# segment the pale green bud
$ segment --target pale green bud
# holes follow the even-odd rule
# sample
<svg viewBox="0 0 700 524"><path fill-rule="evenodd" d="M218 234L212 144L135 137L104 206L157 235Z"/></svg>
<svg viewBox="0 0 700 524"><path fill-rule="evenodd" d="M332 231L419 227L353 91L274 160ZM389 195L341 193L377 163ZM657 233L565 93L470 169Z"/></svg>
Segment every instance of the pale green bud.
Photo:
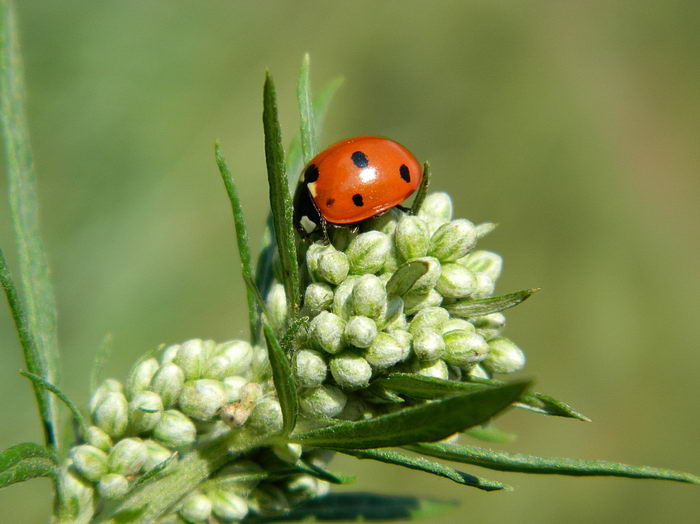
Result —
<svg viewBox="0 0 700 524"><path fill-rule="evenodd" d="M163 413L158 423L153 431L153 437L168 447L173 448L183 447L193 443L196 437L196 429L194 424L189 418L179 411L173 410L168 410Z"/></svg>
<svg viewBox="0 0 700 524"><path fill-rule="evenodd" d="M237 522L245 518L248 513L248 506L245 499L227 490L221 489L214 489L207 492L211 501L213 514L220 519L226 522Z"/></svg>
<svg viewBox="0 0 700 524"><path fill-rule="evenodd" d="M360 274L375 273L382 269L390 250L391 244L390 238L385 234L378 231L368 231L370 232L360 234L352 240L346 251L350 266L350 272L354 274Z"/></svg>
<svg viewBox="0 0 700 524"><path fill-rule="evenodd" d="M387 304L387 295L385 287L382 281L376 275L364 275L355 283L352 294L353 307L355 314L372 318L378 318Z"/></svg>
<svg viewBox="0 0 700 524"><path fill-rule="evenodd" d="M468 373L470 377L484 379L490 379L491 377L489 373L478 363L470 368Z"/></svg>
<svg viewBox="0 0 700 524"><path fill-rule="evenodd" d="M184 519L188 522L196 523L209 521L212 511L212 503L209 498L203 494L198 492L194 492L189 494L185 499L179 512L183 519Z"/></svg>
<svg viewBox="0 0 700 524"><path fill-rule="evenodd" d="M385 273L387 272L392 273L397 270L401 263L400 256L397 250L394 242L390 243L390 248L385 260L384 264L380 270Z"/></svg>
<svg viewBox="0 0 700 524"><path fill-rule="evenodd" d="M94 490L92 485L71 469L65 466L61 468L59 478L61 493L67 509L70 514L66 516L70 518L75 522L87 522L91 521L94 511Z"/></svg>
<svg viewBox="0 0 700 524"><path fill-rule="evenodd" d="M404 304L404 310L406 315L411 315L423 309L428 308L436 307L441 305L444 297L434 289L432 289L426 293L422 293L422 294L410 292L403 296Z"/></svg>
<svg viewBox="0 0 700 524"><path fill-rule="evenodd" d="M291 505L294 506L327 494L331 488L328 482L320 480L310 475L304 475L293 476L285 482L284 490Z"/></svg>
<svg viewBox="0 0 700 524"><path fill-rule="evenodd" d="M445 350L445 343L442 336L435 330L427 328L422 328L413 331L413 350L418 359L425 361L433 361L441 358Z"/></svg>
<svg viewBox="0 0 700 524"><path fill-rule="evenodd" d="M427 195L418 213L419 217L438 219L444 223L448 222L452 219L453 207L452 200L448 193L442 192L436 192Z"/></svg>
<svg viewBox="0 0 700 524"><path fill-rule="evenodd" d="M476 327L468 321L464 319L458 318L451 318L442 324L439 332L443 335L451 331L462 330L460 331L474 332Z"/></svg>
<svg viewBox="0 0 700 524"><path fill-rule="evenodd" d="M309 417L328 418L334 417L340 414L345 406L347 399L346 395L339 389L333 386L325 385L305 393L300 396L299 403L301 411Z"/></svg>
<svg viewBox="0 0 700 524"><path fill-rule="evenodd" d="M407 352L410 352L412 345L413 340L413 336L405 329L397 329L389 331L388 330L388 334L392 336Z"/></svg>
<svg viewBox="0 0 700 524"><path fill-rule="evenodd" d="M490 222L484 222L486 223L481 223L476 226L477 238L480 239L486 236L492 232L496 229L498 224Z"/></svg>
<svg viewBox="0 0 700 524"><path fill-rule="evenodd" d="M439 331L445 322L447 322L450 318L449 312L443 308L439 307L428 307L417 312L409 325L409 332L413 334L420 329L427 328L434 330Z"/></svg>
<svg viewBox="0 0 700 524"><path fill-rule="evenodd" d="M441 265L438 259L434 257L428 257L426 256L415 259L426 263L428 267L427 272L423 275L411 286L410 291L411 294L424 294L428 292L436 286L442 270Z"/></svg>
<svg viewBox="0 0 700 524"><path fill-rule="evenodd" d="M398 223L395 233L394 239L398 253L405 260L426 256L430 243L430 233L426 224L422 219L416 216L408 215L404 215Z"/></svg>
<svg viewBox="0 0 700 524"><path fill-rule="evenodd" d="M322 311L327 310L333 305L334 294L332 288L327 284L319 282L308 284L305 291L304 302L304 307L305 313L312 317L315 316Z"/></svg>
<svg viewBox="0 0 700 524"><path fill-rule="evenodd" d="M121 497L127 493L129 489L129 483L127 479L124 475L114 473L110 473L102 477L97 486L99 494L103 499L115 499Z"/></svg>
<svg viewBox="0 0 700 524"><path fill-rule="evenodd" d="M255 346L253 349L253 357L248 375L252 380L264 380L271 377L271 369L267 350L268 349L260 346Z"/></svg>
<svg viewBox="0 0 700 524"><path fill-rule="evenodd" d="M349 263L347 255L340 251L334 249L325 251L319 256L317 269L318 275L321 279L331 284L336 285L340 284L347 276L349 271Z"/></svg>
<svg viewBox="0 0 700 524"><path fill-rule="evenodd" d="M112 445L112 440L107 433L106 433L100 428L96 426L89 426L86 433L84 437L87 443L95 447L104 451L108 451Z"/></svg>
<svg viewBox="0 0 700 524"><path fill-rule="evenodd" d="M283 329L286 324L287 312L287 301L284 286L276 280L271 286L266 299L266 304L269 314L269 319L273 327L279 330Z"/></svg>
<svg viewBox="0 0 700 524"><path fill-rule="evenodd" d="M319 242L316 242L308 247L306 254L306 263L308 271L313 280L319 280L318 269L318 263L320 256L329 250L334 248Z"/></svg>
<svg viewBox="0 0 700 524"><path fill-rule="evenodd" d="M474 273L462 265L454 263L447 263L442 265L442 271L437 283L436 289L443 297L450 298L461 298L469 296L477 290L477 279Z"/></svg>
<svg viewBox="0 0 700 524"><path fill-rule="evenodd" d="M143 440L136 438L127 438L121 440L115 444L109 454L109 468L111 472L128 476L137 474L142 468L147 458L148 452Z"/></svg>
<svg viewBox="0 0 700 524"><path fill-rule="evenodd" d="M233 340L217 345L214 352L215 356L209 360L206 372L206 377L220 380L227 376L238 375L242 374L248 371L251 366L253 355L253 348L248 342L241 340Z"/></svg>
<svg viewBox="0 0 700 524"><path fill-rule="evenodd" d="M504 337L498 337L491 339L488 343L489 349L489 353L483 364L484 367L493 373L513 373L520 370L524 367L526 360L524 352L510 340Z"/></svg>
<svg viewBox="0 0 700 524"><path fill-rule="evenodd" d="M263 394L263 389L260 383L250 382L241 389L241 397L240 402L251 407L252 407L262 398Z"/></svg>
<svg viewBox="0 0 700 524"><path fill-rule="evenodd" d="M160 396L164 407L169 408L177 401L185 381L185 376L183 371L180 367L173 363L167 363L162 366L155 375L152 380L151 389Z"/></svg>
<svg viewBox="0 0 700 524"><path fill-rule="evenodd" d="M466 367L479 362L485 359L489 351L489 347L485 340L479 335L474 332L460 331L450 331L443 336L446 344L446 349L444 359L447 363L459 367Z"/></svg>
<svg viewBox="0 0 700 524"><path fill-rule="evenodd" d="M360 348L365 348L369 346L376 336L378 332L376 323L370 318L363 316L354 316L347 322L344 333L348 344Z"/></svg>
<svg viewBox="0 0 700 524"><path fill-rule="evenodd" d="M276 433L282 430L283 418L280 404L276 399L268 398L262 400L256 404L248 419L247 424L254 429L262 433Z"/></svg>
<svg viewBox="0 0 700 524"><path fill-rule="evenodd" d="M148 471L161 464L172 456L173 452L153 440L148 439L143 441L146 448L147 454L143 467L144 471Z"/></svg>
<svg viewBox="0 0 700 524"><path fill-rule="evenodd" d="M440 379L444 380L448 380L449 376L449 372L447 364L442 359L429 362L420 362L416 364L415 373L421 376Z"/></svg>
<svg viewBox="0 0 700 524"><path fill-rule="evenodd" d="M344 347L344 333L346 322L340 317L327 311L323 311L310 322L309 329L310 337L317 346L327 352L333 354L340 352Z"/></svg>
<svg viewBox="0 0 700 524"><path fill-rule="evenodd" d="M478 317L474 319L474 324L477 329L477 332L483 336L487 341L499 335L505 326L506 322L506 316L502 313L498 312Z"/></svg>
<svg viewBox="0 0 700 524"><path fill-rule="evenodd" d="M173 362L179 351L180 347L180 344L170 345L160 350L159 356L159 360L161 365L165 365Z"/></svg>
<svg viewBox="0 0 700 524"><path fill-rule="evenodd" d="M235 402L241 400L242 390L248 382L246 378L238 376L230 376L223 379L222 383L224 391L225 402Z"/></svg>
<svg viewBox="0 0 700 524"><path fill-rule="evenodd" d="M345 406L339 417L344 420L355 421L371 418L374 414L371 408L368 404L352 395L347 401Z"/></svg>
<svg viewBox="0 0 700 524"><path fill-rule="evenodd" d="M477 250L459 259L457 262L471 270L477 273L486 273L494 282L498 279L501 273L503 264L502 257L496 253L484 250Z"/></svg>
<svg viewBox="0 0 700 524"><path fill-rule="evenodd" d="M369 363L361 356L353 352L345 352L333 357L330 361L330 366L331 373L336 382L340 387L352 390L367 387L372 374L372 369Z"/></svg>
<svg viewBox="0 0 700 524"><path fill-rule="evenodd" d="M309 349L302 349L296 353L293 365L298 385L303 388L312 388L320 386L325 381L327 374L327 365L323 356L320 352Z"/></svg>
<svg viewBox="0 0 700 524"><path fill-rule="evenodd" d="M93 393L90 399L89 408L91 412L95 410L97 406L109 392L116 392L123 393L124 389L121 383L114 379L106 379Z"/></svg>
<svg viewBox="0 0 700 524"><path fill-rule="evenodd" d="M464 219L458 219L442 225L437 230L431 237L431 245L428 254L437 258L442 262L454 261L464 256L475 244L477 239L474 224L468 220Z"/></svg>
<svg viewBox="0 0 700 524"><path fill-rule="evenodd" d="M126 383L126 391L129 398L133 398L137 393L149 387L151 380L159 368L158 361L154 358L148 358L132 368Z"/></svg>
<svg viewBox="0 0 700 524"><path fill-rule="evenodd" d="M388 368L407 358L409 354L409 350L389 334L383 332L378 335L365 353L365 358L373 368L381 370Z"/></svg>
<svg viewBox="0 0 700 524"><path fill-rule="evenodd" d="M205 421L213 419L226 400L224 390L223 384L219 381L211 379L198 379L200 380L189 381L185 383L179 399L179 405L183 413L188 416L198 420Z"/></svg>
<svg viewBox="0 0 700 524"><path fill-rule="evenodd" d="M379 231L388 235L393 235L396 229L398 222L405 214L395 207L386 212L367 220L363 221L361 226L363 231Z"/></svg>
<svg viewBox="0 0 700 524"><path fill-rule="evenodd" d="M179 366L183 371L186 379L193 379L201 377L204 371L207 359L205 351L205 345L203 341L199 339L193 339L182 343L176 357L174 358L173 363Z"/></svg>
<svg viewBox="0 0 700 524"><path fill-rule="evenodd" d="M70 456L73 461L73 466L83 477L91 482L95 483L99 481L101 477L108 473L108 458L105 452L93 446L87 444L76 446L70 450Z"/></svg>
<svg viewBox="0 0 700 524"><path fill-rule="evenodd" d="M159 395L151 391L141 391L134 396L129 405L130 422L132 431L138 434L153 429L160 418L163 410L163 403Z"/></svg>
<svg viewBox="0 0 700 524"><path fill-rule="evenodd" d="M300 444L288 443L282 444L273 444L272 449L273 453L281 460L295 465L301 457L302 453L302 447Z"/></svg>
<svg viewBox="0 0 700 524"><path fill-rule="evenodd" d="M356 276L350 276L340 284L335 290L333 302L333 313L347 320L351 316L354 314L352 297L353 288L360 277Z"/></svg>
<svg viewBox="0 0 700 524"><path fill-rule="evenodd" d="M383 309L380 315L376 320L376 322L378 329L388 331L396 329L405 329L407 325L406 317L404 313L404 302L402 298L394 297L389 299L386 305Z"/></svg>
<svg viewBox="0 0 700 524"><path fill-rule="evenodd" d="M120 438L124 433L128 424L128 405L127 400L123 393L115 392L107 392L92 413L93 422L112 438Z"/></svg>
<svg viewBox="0 0 700 524"><path fill-rule="evenodd" d="M476 273L476 288L473 294L472 293L473 298L486 298L492 296L495 289L495 282L488 274L484 273Z"/></svg>

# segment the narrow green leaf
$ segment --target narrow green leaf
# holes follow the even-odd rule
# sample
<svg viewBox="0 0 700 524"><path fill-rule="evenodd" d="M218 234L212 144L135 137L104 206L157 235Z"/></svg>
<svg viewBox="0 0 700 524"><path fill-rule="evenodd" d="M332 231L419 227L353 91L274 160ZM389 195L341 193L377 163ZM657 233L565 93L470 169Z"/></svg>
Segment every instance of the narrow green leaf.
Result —
<svg viewBox="0 0 700 524"><path fill-rule="evenodd" d="M221 151L219 143L215 142L215 159L222 179L224 183L231 206L234 222L241 269L241 274L252 281L253 273L247 228L238 192L227 164ZM251 339L255 345L257 342L258 330L258 311L253 293L248 286L246 290L247 296L249 327Z"/></svg>
<svg viewBox="0 0 700 524"><path fill-rule="evenodd" d="M316 126L310 84L310 58L307 52L302 61L298 79L297 94L300 118L300 134L303 160L305 164L309 162L316 153L316 144L317 136L315 128Z"/></svg>
<svg viewBox="0 0 700 524"><path fill-rule="evenodd" d="M25 361L29 370L53 382L57 381L59 357L55 300L53 288L51 284L47 258L40 231L39 205L37 185L26 115L24 75L16 20L12 2L3 1L0 5L0 115L5 151L5 164L8 183L10 215L12 219L19 263L19 276L22 286L26 328L34 341L31 348L23 344ZM53 401L48 394L40 390L35 390L39 410L41 415L47 444L55 450L58 430L58 415Z"/></svg>
<svg viewBox="0 0 700 524"><path fill-rule="evenodd" d="M286 469L274 470L270 472L272 476L283 478L289 476L303 473L328 482L339 485L350 484L356 480L355 476L334 473L311 463L300 460L295 464Z"/></svg>
<svg viewBox="0 0 700 524"><path fill-rule="evenodd" d="M411 520L421 518L435 517L453 509L458 505L453 502L402 496L391 496L361 492L351 492L349 493L334 493L321 497L313 499L294 508L291 512L276 516L262 517L250 517L243 522L249 523L268 522L294 522L298 521L327 522L348 521L367 522L401 520Z"/></svg>
<svg viewBox="0 0 700 524"><path fill-rule="evenodd" d="M282 339L280 344L285 355L290 355L293 351L295 347L294 341L299 331L303 327L307 327L309 323L309 317L301 317L292 321Z"/></svg>
<svg viewBox="0 0 700 524"><path fill-rule="evenodd" d="M386 285L386 290L389 296L396 296L400 297L406 294L419 278L423 276L428 270L429 264L422 260L414 260L416 261L407 262L403 264L397 269L389 280Z"/></svg>
<svg viewBox="0 0 700 524"><path fill-rule="evenodd" d="M48 449L40 445L33 443L23 443L11 447L1 452L0 453L0 489L12 484L28 480L39 477L54 477L57 473L57 468L56 459L53 453Z"/></svg>
<svg viewBox="0 0 700 524"><path fill-rule="evenodd" d="M167 468L176 462L179 453L174 451L169 457L141 475L140 475L131 487L129 491L132 491L150 481L168 474Z"/></svg>
<svg viewBox="0 0 700 524"><path fill-rule="evenodd" d="M243 275L243 279L248 291L251 293L257 303L257 305L264 315L269 319L270 315L268 310L265 301L256 285L247 275Z"/></svg>
<svg viewBox="0 0 700 524"><path fill-rule="evenodd" d="M480 316L498 312L506 310L516 306L541 289L538 288L519 291L505 295L475 300L467 299L450 304L444 306L452 315L465 318Z"/></svg>
<svg viewBox="0 0 700 524"><path fill-rule="evenodd" d="M429 187L431 179L431 175L430 166L429 162L425 162L423 169L423 177L420 185L416 194L415 198L411 207L411 214L417 214L420 210L427 194Z"/></svg>
<svg viewBox="0 0 700 524"><path fill-rule="evenodd" d="M297 391L294 377L289 362L276 337L271 327L265 322L263 329L267 345L269 358L273 376L273 380L282 411L283 417L283 434L288 435L294 429L298 413L298 402Z"/></svg>
<svg viewBox="0 0 700 524"><path fill-rule="evenodd" d="M381 449L355 450L347 450L337 449L338 452L353 456L360 459L369 459L425 472L449 479L459 484L470 486L486 491L494 491L509 488L502 483L481 478L459 471L450 466L432 461L422 457L408 455L391 450Z"/></svg>
<svg viewBox="0 0 700 524"><path fill-rule="evenodd" d="M495 470L527 473L546 474L555 474L575 476L609 476L648 479L670 480L695 484L700 484L700 477L692 474L677 471L646 466L636 466L601 460L584 460L565 458L546 458L521 454L508 453L472 446L440 443L409 445L407 449L430 456L446 460L475 465Z"/></svg>
<svg viewBox="0 0 700 524"><path fill-rule="evenodd" d="M22 304L6 263L4 253L0 249L0 278L11 312L24 355L25 363L29 371L37 375L46 370L41 353L38 349L27 318L23 310ZM42 425L47 445L55 449L56 443L56 429L52 421L49 395L45 390L37 385L33 384L34 393L42 420Z"/></svg>
<svg viewBox="0 0 700 524"><path fill-rule="evenodd" d="M502 444L513 442L516 438L515 434L505 432L491 425L478 427L468 430L464 433L469 436L483 441Z"/></svg>
<svg viewBox="0 0 700 524"><path fill-rule="evenodd" d="M270 200L276 241L282 268L284 285L288 303L294 314L298 311L300 303L300 283L296 244L296 235L293 223L293 208L285 168L281 131L278 119L276 97L274 85L271 77L268 72L265 80L263 98L263 122L265 138L265 152L270 193Z"/></svg>
<svg viewBox="0 0 700 524"><path fill-rule="evenodd" d="M112 335L107 333L102 340L95 355L95 360L91 368L89 384L90 392L93 393L98 386L106 361L111 353L113 340Z"/></svg>
<svg viewBox="0 0 700 524"><path fill-rule="evenodd" d="M393 413L355 422L343 422L330 426L290 436L290 441L312 446L351 449L361 449L398 446L416 442L436 441L455 433L485 422L506 408L521 396L529 384L525 382L515 382L506 385L464 393L460 393L414 407L408 407Z"/></svg>
<svg viewBox="0 0 700 524"><path fill-rule="evenodd" d="M71 413L74 420L78 425L82 436L88 435L87 434L88 425L81 413L75 405L58 387L41 377L35 374L20 370L20 374L42 388L54 394L64 403Z"/></svg>

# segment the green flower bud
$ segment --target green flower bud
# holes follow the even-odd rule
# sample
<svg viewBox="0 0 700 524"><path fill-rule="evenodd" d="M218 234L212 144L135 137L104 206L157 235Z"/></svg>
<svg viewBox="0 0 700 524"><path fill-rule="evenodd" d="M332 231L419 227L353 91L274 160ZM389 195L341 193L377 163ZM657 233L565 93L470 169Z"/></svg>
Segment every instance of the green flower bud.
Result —
<svg viewBox="0 0 700 524"><path fill-rule="evenodd" d="M381 272L386 273L392 273L397 270L401 263L400 256L396 248L395 242L390 244L390 248L386 258L384 264L381 269Z"/></svg>
<svg viewBox="0 0 700 524"><path fill-rule="evenodd" d="M442 225L434 233L431 238L431 245L428 254L437 258L442 262L454 261L464 256L476 243L476 231L473 223L465 219L458 219Z"/></svg>
<svg viewBox="0 0 700 524"><path fill-rule="evenodd" d="M430 243L430 233L427 225L420 217L409 215L404 215L398 223L395 233L394 239L398 253L406 260L425 256L428 250Z"/></svg>
<svg viewBox="0 0 700 524"><path fill-rule="evenodd" d="M416 356L423 361L433 361L441 358L445 350L445 343L442 336L433 329L424 328L413 331L413 349Z"/></svg>
<svg viewBox="0 0 700 524"><path fill-rule="evenodd" d="M248 342L241 340L232 340L216 346L213 357L209 360L205 374L209 378L220 380L228 376L239 375L244 373L249 370L252 362L254 352L252 347Z"/></svg>
<svg viewBox="0 0 700 524"><path fill-rule="evenodd" d="M129 489L129 483L127 479L124 475L114 473L110 473L102 477L97 486L99 495L105 499L115 499L121 497L127 493Z"/></svg>
<svg viewBox="0 0 700 524"><path fill-rule="evenodd" d="M341 317L329 312L323 311L316 317L311 322L309 326L309 332L311 340L321 349L329 353L334 354L340 352L344 347L344 338L345 322Z"/></svg>
<svg viewBox="0 0 700 524"><path fill-rule="evenodd" d="M342 420L357 421L372 418L374 414L370 406L363 401L351 395L347 400L345 407L339 416Z"/></svg>
<svg viewBox="0 0 700 524"><path fill-rule="evenodd" d="M524 367L526 360L524 352L510 340L504 337L497 337L492 339L488 342L489 350L489 354L482 364L486 369L493 373L513 373L520 370Z"/></svg>
<svg viewBox="0 0 700 524"><path fill-rule="evenodd" d="M311 317L315 316L322 311L327 310L332 306L334 295L332 288L327 284L319 282L308 284L305 291L304 302L304 307L305 313Z"/></svg>
<svg viewBox="0 0 700 524"><path fill-rule="evenodd" d="M106 379L93 393L90 399L89 406L90 411L93 412L109 392L116 392L123 393L124 389L121 383L114 379Z"/></svg>
<svg viewBox="0 0 700 524"><path fill-rule="evenodd" d="M173 363L167 363L160 368L153 378L151 386L152 391L159 395L162 401L164 407L169 408L177 401L185 381L185 376L183 371L180 367Z"/></svg>
<svg viewBox="0 0 700 524"><path fill-rule="evenodd" d="M343 252L332 249L324 252L319 256L317 270L318 276L323 280L331 284L336 285L340 284L347 276L349 271L349 263L347 255Z"/></svg>
<svg viewBox="0 0 700 524"><path fill-rule="evenodd" d="M448 311L440 307L428 307L430 308L421 309L410 322L408 331L413 334L420 329L427 328L439 331L441 328L450 318Z"/></svg>
<svg viewBox="0 0 700 524"><path fill-rule="evenodd" d="M421 294L410 292L404 295L404 310L406 315L412 315L421 310L427 308L437 307L441 305L444 297L434 289L432 289L426 293Z"/></svg>
<svg viewBox="0 0 700 524"><path fill-rule="evenodd" d="M296 464L302 455L302 446L298 444L290 443L286 443L284 444L273 444L272 449L273 453L281 460L292 464Z"/></svg>
<svg viewBox="0 0 700 524"><path fill-rule="evenodd" d="M492 296L494 292L495 288L495 282L488 274L484 273L476 273L476 288L472 295L475 298L486 298Z"/></svg>
<svg viewBox="0 0 700 524"><path fill-rule="evenodd" d="M112 438L120 438L124 433L128 424L128 405L126 397L122 393L116 392L107 392L92 413L93 422Z"/></svg>
<svg viewBox="0 0 700 524"><path fill-rule="evenodd" d="M254 382L250 382L241 389L241 397L240 402L251 407L251 408L262 398L263 394L263 390L262 385Z"/></svg>
<svg viewBox="0 0 700 524"><path fill-rule="evenodd" d="M176 356L172 362L177 365L183 370L186 379L193 379L201 377L205 368L207 357L205 350L205 345L203 341L199 339L194 339L183 342Z"/></svg>
<svg viewBox="0 0 700 524"><path fill-rule="evenodd" d="M283 418L280 404L276 399L268 398L262 400L256 404L248 419L247 424L254 429L262 433L276 433L282 430Z"/></svg>
<svg viewBox="0 0 700 524"><path fill-rule="evenodd" d="M387 332L392 337L408 352L410 352L412 345L413 340L413 336L405 329L396 329Z"/></svg>
<svg viewBox="0 0 700 524"><path fill-rule="evenodd" d="M327 374L327 365L323 356L320 352L308 349L301 349L296 355L293 364L298 386L304 388L312 388L320 386L325 381Z"/></svg>
<svg viewBox="0 0 700 524"><path fill-rule="evenodd" d="M144 443L147 453L145 461L143 465L143 470L148 471L161 464L172 456L173 452L170 450L162 446L154 440L146 439Z"/></svg>
<svg viewBox="0 0 700 524"><path fill-rule="evenodd" d="M393 235L396 229L398 222L405 214L395 207L386 212L367 220L363 221L361 225L363 232L370 231L379 231L387 235Z"/></svg>
<svg viewBox="0 0 700 524"><path fill-rule="evenodd" d="M380 316L384 308L387 308L387 295L385 287L382 281L376 275L364 275L355 283L352 294L353 307L355 314L372 318L376 318Z"/></svg>
<svg viewBox="0 0 700 524"><path fill-rule="evenodd" d="M160 419L163 409L163 403L159 395L151 391L141 391L134 396L129 405L129 410L131 429L136 434L152 430Z"/></svg>
<svg viewBox="0 0 700 524"><path fill-rule="evenodd" d="M255 346L253 349L253 358L251 364L250 371L247 375L251 380L258 381L262 381L271 377L271 369L269 361L267 349L260 346Z"/></svg>
<svg viewBox="0 0 700 524"><path fill-rule="evenodd" d="M223 384L218 381L210 379L198 379L200 380L189 381L185 383L179 399L179 405L183 413L188 416L198 420L205 421L213 419L225 401L225 396Z"/></svg>
<svg viewBox="0 0 700 524"><path fill-rule="evenodd" d="M329 483L315 478L310 475L302 474L291 478L285 482L284 491L291 505L293 506L327 494L329 490Z"/></svg>
<svg viewBox="0 0 700 524"><path fill-rule="evenodd" d="M452 331L460 330L470 332L474 332L475 328L473 324L466 320L459 318L451 318L442 324L439 332L443 335Z"/></svg>
<svg viewBox="0 0 700 524"><path fill-rule="evenodd" d="M449 376L449 372L447 364L442 359L429 362L420 362L416 364L415 373L421 376L436 378L444 380L448 380Z"/></svg>
<svg viewBox="0 0 700 524"><path fill-rule="evenodd" d="M166 446L170 448L177 448L186 446L191 444L195 441L196 435L196 429L194 423L180 411L172 410L166 410L162 415L158 423L153 430L153 437Z"/></svg>
<svg viewBox="0 0 700 524"><path fill-rule="evenodd" d="M98 482L102 476L109 472L107 463L108 459L107 454L102 450L90 445L80 445L72 448L70 452L70 456L73 461L73 467L87 480L94 483Z"/></svg>
<svg viewBox="0 0 700 524"><path fill-rule="evenodd" d="M343 388L352 390L367 387L372 374L372 369L368 362L361 356L353 352L345 352L333 357L330 361L330 369L333 377L338 385Z"/></svg>
<svg viewBox="0 0 700 524"><path fill-rule="evenodd" d="M237 522L242 520L248 513L248 506L245 499L227 490L221 489L214 489L207 492L212 505L212 511L216 517L226 522Z"/></svg>
<svg viewBox="0 0 700 524"><path fill-rule="evenodd" d="M370 318L363 316L354 316L347 322L344 333L347 342L351 345L360 348L365 348L369 346L376 336L378 331L375 322Z"/></svg>
<svg viewBox="0 0 700 524"><path fill-rule="evenodd" d="M179 351L180 347L179 343L174 345L166 346L159 352L159 361L161 365L165 365L173 362Z"/></svg>
<svg viewBox="0 0 700 524"><path fill-rule="evenodd" d="M479 362L485 359L489 351L489 347L485 340L479 335L474 332L462 331L452 331L444 335L444 339L446 344L446 349L444 359L448 364L459 367L466 367Z"/></svg>
<svg viewBox="0 0 700 524"><path fill-rule="evenodd" d="M426 273L423 275L411 286L410 291L411 294L423 294L427 293L435 287L440 276L442 268L438 259L434 257L428 257L427 256L414 259L427 263L428 268Z"/></svg>
<svg viewBox="0 0 700 524"><path fill-rule="evenodd" d="M106 434L103 430L96 426L90 426L87 430L86 434L84 437L87 443L95 447L104 451L108 451L112 445L112 440L107 433Z"/></svg>
<svg viewBox="0 0 700 524"><path fill-rule="evenodd" d="M126 383L126 389L128 398L132 398L139 392L149 387L151 380L159 368L158 361L154 358L150 358L140 362L134 366L130 373Z"/></svg>
<svg viewBox="0 0 700 524"><path fill-rule="evenodd" d="M502 257L496 253L484 250L477 250L457 260L458 263L477 273L486 273L494 282L498 279L501 273L503 264Z"/></svg>
<svg viewBox="0 0 700 524"><path fill-rule="evenodd" d="M306 252L306 263L308 271L313 280L316 281L320 278L318 274L318 262L321 255L330 249L334 249L332 247L319 242L310 245Z"/></svg>
<svg viewBox="0 0 700 524"><path fill-rule="evenodd" d="M230 376L223 379L222 383L224 390L225 402L235 402L241 400L242 390L248 382L246 378L238 376Z"/></svg>
<svg viewBox="0 0 700 524"><path fill-rule="evenodd" d="M288 500L282 490L276 486L271 484L263 484L253 491L248 500L248 503L253 511L259 515L266 516L273 516L287 513L291 508Z"/></svg>
<svg viewBox="0 0 700 524"><path fill-rule="evenodd" d="M89 522L92 518L94 511L94 490L91 484L85 480L74 471L65 466L61 468L58 480L60 484L61 493L67 503L65 508L70 512L67 516L75 522Z"/></svg>
<svg viewBox="0 0 700 524"><path fill-rule="evenodd" d="M209 498L203 494L198 492L194 492L189 494L185 499L179 512L183 519L184 519L188 522L196 523L209 521L212 511L212 503Z"/></svg>
<svg viewBox="0 0 700 524"><path fill-rule="evenodd" d="M486 223L481 223L476 226L477 238L480 239L486 236L492 232L496 229L498 224L490 222L484 222Z"/></svg>
<svg viewBox="0 0 700 524"><path fill-rule="evenodd" d="M443 297L450 298L462 298L471 295L477 289L477 279L474 273L465 267L455 263L442 264L442 271L437 283L436 289Z"/></svg>
<svg viewBox="0 0 700 524"><path fill-rule="evenodd" d="M425 218L437 219L444 223L449 222L452 218L453 209L452 200L448 193L442 192L437 192L427 195L418 213L418 217Z"/></svg>
<svg viewBox="0 0 700 524"><path fill-rule="evenodd" d="M373 368L381 370L388 368L407 358L409 354L409 350L389 334L383 332L378 335L365 353L365 358Z"/></svg>
<svg viewBox="0 0 700 524"><path fill-rule="evenodd" d="M477 329L477 332L487 340L489 340L499 335L505 326L506 322L506 318L504 314L499 312L500 313L494 313L478 317L474 319L474 324Z"/></svg>
<svg viewBox="0 0 700 524"><path fill-rule="evenodd" d="M468 373L470 377L476 378L487 379L491 378L490 374L478 363L470 368Z"/></svg>
<svg viewBox="0 0 700 524"><path fill-rule="evenodd" d="M346 320L354 314L352 296L353 288L360 277L356 276L350 276L340 284L335 290L333 302L333 313L341 317Z"/></svg>
<svg viewBox="0 0 700 524"><path fill-rule="evenodd" d="M350 272L353 274L362 274L375 273L382 269L390 250L391 242L390 238L385 234L378 231L370 231L359 235L352 240L346 251L350 266Z"/></svg>
<svg viewBox="0 0 700 524"><path fill-rule="evenodd" d="M278 330L282 330L286 324L287 312L287 301L284 286L276 280L271 286L266 299L266 303L269 314L269 319L273 327Z"/></svg>
<svg viewBox="0 0 700 524"><path fill-rule="evenodd" d="M306 416L317 418L327 418L334 417L341 413L346 404L347 398L345 394L339 389L329 385L325 385L302 394L299 400L300 409Z"/></svg>
<svg viewBox="0 0 700 524"><path fill-rule="evenodd" d="M406 329L408 324L404 312L404 300L398 297L393 297L388 302L378 318L376 320L376 324L379 330L383 330L388 331L398 329Z"/></svg>
<svg viewBox="0 0 700 524"><path fill-rule="evenodd" d="M143 440L136 438L127 438L121 440L115 444L109 454L109 468L111 472L128 476L137 474L142 468L148 456L148 452Z"/></svg>

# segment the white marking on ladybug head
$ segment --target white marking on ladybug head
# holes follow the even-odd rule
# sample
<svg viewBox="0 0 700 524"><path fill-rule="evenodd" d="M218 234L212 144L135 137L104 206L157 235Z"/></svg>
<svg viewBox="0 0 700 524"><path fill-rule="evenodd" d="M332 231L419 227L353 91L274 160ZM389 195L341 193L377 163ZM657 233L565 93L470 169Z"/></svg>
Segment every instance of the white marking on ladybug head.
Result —
<svg viewBox="0 0 700 524"><path fill-rule="evenodd" d="M317 227L318 225L306 216L302 216L300 220L300 223L305 232L308 234L312 233Z"/></svg>
<svg viewBox="0 0 700 524"><path fill-rule="evenodd" d="M317 193L316 188L316 182L311 183L307 184L308 189L312 196L313 197L315 198Z"/></svg>

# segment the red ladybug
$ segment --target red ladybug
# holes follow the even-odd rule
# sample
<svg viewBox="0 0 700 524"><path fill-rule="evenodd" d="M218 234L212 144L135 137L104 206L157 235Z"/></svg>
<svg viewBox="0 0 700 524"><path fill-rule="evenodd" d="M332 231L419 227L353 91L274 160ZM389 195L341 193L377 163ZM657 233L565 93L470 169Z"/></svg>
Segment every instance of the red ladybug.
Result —
<svg viewBox="0 0 700 524"><path fill-rule="evenodd" d="M380 214L402 202L420 187L423 176L421 166L413 155L400 144L385 138L369 136L347 138L331 146L312 159L303 172L294 197L294 224L302 236L307 236L317 230L320 224L325 230L325 222L341 225L353 224Z"/></svg>

